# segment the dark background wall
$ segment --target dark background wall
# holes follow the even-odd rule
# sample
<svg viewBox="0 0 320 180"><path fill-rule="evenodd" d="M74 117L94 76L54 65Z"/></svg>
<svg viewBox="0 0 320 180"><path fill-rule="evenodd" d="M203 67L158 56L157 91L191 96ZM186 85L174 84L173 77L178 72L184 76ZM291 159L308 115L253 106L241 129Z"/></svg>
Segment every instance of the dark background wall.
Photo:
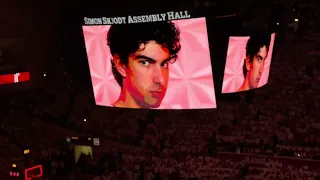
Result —
<svg viewBox="0 0 320 180"><path fill-rule="evenodd" d="M25 67L25 69L31 72L31 79L32 87L44 87L48 81L43 76L44 73L50 74L50 76L55 76L59 75L61 71L59 67L62 64L57 55L57 50L55 41L56 37L56 30L60 13L60 3L57 1L45 1L35 0L29 1L9 0L5 0L1 2L0 11L0 21L1 25L0 32L0 48L5 50L7 53L6 60L10 63L18 63Z"/></svg>

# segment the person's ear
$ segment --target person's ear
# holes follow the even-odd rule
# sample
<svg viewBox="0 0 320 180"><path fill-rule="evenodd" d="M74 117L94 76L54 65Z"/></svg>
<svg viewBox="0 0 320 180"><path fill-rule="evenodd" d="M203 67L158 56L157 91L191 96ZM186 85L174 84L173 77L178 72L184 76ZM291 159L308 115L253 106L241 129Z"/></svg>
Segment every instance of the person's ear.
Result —
<svg viewBox="0 0 320 180"><path fill-rule="evenodd" d="M250 56L247 56L245 60L245 64L247 71L250 71L251 64L250 60Z"/></svg>
<svg viewBox="0 0 320 180"><path fill-rule="evenodd" d="M115 66L117 70L121 75L122 77L126 77L126 67L121 61L119 56L118 55L114 55L113 60Z"/></svg>

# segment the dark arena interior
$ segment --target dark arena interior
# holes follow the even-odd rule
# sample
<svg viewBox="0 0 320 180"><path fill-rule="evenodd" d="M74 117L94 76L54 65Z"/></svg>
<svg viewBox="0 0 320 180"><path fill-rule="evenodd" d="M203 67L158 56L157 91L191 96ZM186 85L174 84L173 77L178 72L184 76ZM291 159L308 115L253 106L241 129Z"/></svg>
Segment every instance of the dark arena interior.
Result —
<svg viewBox="0 0 320 180"><path fill-rule="evenodd" d="M259 1L247 0L241 1L225 0L151 1L141 0L129 2L111 1L44 1L36 0L28 2L13 0L5 0L0 7L0 20L2 25L0 29L0 153L0 180L22 179L27 180L106 180L154 180L170 179L226 180L320 180L320 45L319 2L308 0L273 0ZM88 61L92 57L86 45L89 40L84 37L84 17L118 17L164 13L171 11L182 12L188 11L192 18L205 17L207 37L212 68L212 76L214 80L214 92L216 108L174 108L170 109L126 108L109 107L96 104L98 96L103 96L96 93L94 74ZM268 83L258 88L242 92L222 93L229 36L246 36L262 29L266 32L275 33L274 43ZM177 87L174 91L182 96L187 93ZM107 41L102 41L101 46L106 47ZM184 33L180 38L193 35ZM148 38L145 42L145 50L149 42ZM123 43L123 47L129 47L128 43ZM104 89L113 89L109 85ZM184 39L181 47L186 44ZM168 43L162 43L168 47Z"/></svg>

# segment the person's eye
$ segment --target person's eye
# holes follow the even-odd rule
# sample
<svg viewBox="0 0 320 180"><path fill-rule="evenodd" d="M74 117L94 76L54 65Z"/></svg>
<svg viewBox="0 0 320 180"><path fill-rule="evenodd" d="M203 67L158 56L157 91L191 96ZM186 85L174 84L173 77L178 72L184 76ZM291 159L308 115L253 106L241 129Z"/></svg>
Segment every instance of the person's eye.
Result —
<svg viewBox="0 0 320 180"><path fill-rule="evenodd" d="M262 59L260 57L257 57L256 59L259 63Z"/></svg>
<svg viewBox="0 0 320 180"><path fill-rule="evenodd" d="M150 64L147 60L143 60L139 62L141 63L141 64L145 66L151 65Z"/></svg>
<svg viewBox="0 0 320 180"><path fill-rule="evenodd" d="M162 62L162 67L166 68L167 66L168 68L168 62L164 62L163 64Z"/></svg>

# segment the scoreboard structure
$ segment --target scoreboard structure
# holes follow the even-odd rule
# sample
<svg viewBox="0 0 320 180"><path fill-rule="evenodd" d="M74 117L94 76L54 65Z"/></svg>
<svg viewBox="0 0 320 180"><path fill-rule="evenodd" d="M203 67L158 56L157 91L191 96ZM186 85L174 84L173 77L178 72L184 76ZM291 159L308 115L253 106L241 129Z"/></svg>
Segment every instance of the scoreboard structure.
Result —
<svg viewBox="0 0 320 180"><path fill-rule="evenodd" d="M100 140L99 138L85 137L79 137L73 136L75 137L66 137L67 144L68 143L78 145L97 146L101 145L100 144Z"/></svg>
<svg viewBox="0 0 320 180"><path fill-rule="evenodd" d="M30 73L28 72L18 72L20 73L6 74L1 74L0 77L0 84L7 84L16 83L25 82L30 80Z"/></svg>

